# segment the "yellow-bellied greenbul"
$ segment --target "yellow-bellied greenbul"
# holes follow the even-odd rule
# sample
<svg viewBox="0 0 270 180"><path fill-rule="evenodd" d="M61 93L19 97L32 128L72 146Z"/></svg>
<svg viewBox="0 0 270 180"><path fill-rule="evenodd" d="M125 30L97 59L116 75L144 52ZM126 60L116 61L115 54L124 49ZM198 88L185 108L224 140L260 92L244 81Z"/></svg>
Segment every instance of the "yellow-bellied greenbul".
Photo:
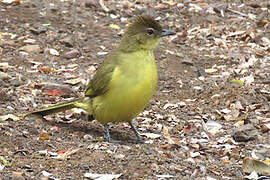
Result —
<svg viewBox="0 0 270 180"><path fill-rule="evenodd" d="M54 105L28 114L26 116L33 114L37 115L44 116L74 108L82 108L90 115L91 115L105 127L105 138L109 141L113 141L110 136L108 124L110 122L128 122L140 142L142 139L135 127L132 123L132 119L136 117L145 107L147 105L155 90L157 82L157 70L153 51L162 37L176 34L175 32L170 30L162 29L161 25L151 17L147 15L142 15L136 17L133 23L129 25L129 26L125 32L119 46L109 55L97 71L89 83L86 88L84 97L74 100Z"/></svg>

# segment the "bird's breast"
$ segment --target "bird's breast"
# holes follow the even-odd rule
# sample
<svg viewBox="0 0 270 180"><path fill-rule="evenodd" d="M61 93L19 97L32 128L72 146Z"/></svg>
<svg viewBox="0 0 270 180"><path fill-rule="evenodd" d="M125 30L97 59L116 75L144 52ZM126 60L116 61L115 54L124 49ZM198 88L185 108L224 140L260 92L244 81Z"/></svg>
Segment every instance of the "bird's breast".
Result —
<svg viewBox="0 0 270 180"><path fill-rule="evenodd" d="M114 70L108 90L104 95L95 98L94 103L96 106L96 119L102 123L113 122L121 122L125 121L129 122L141 112L145 107L147 105L155 90L157 82L157 71L155 62L153 54L151 52L146 54L136 54L132 56L132 54L128 55L125 60L121 61L119 65Z"/></svg>

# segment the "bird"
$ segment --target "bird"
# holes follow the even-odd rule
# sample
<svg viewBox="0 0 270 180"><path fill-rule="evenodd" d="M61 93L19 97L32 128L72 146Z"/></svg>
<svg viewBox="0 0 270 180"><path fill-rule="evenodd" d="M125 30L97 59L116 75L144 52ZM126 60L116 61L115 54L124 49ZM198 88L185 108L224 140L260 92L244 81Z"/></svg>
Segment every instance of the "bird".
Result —
<svg viewBox="0 0 270 180"><path fill-rule="evenodd" d="M156 48L162 37L168 36L177 34L174 30L165 29L150 15L143 14L136 16L131 24L127 27L119 44L105 59L93 76L86 88L83 97L54 105L26 114L25 116L33 115L37 115L42 117L74 108L80 108L86 111L89 116L91 116L104 126L105 132L104 136L108 142L113 142L117 141L110 137L109 123L127 122L135 134L138 142L143 142L142 138L132 121L147 105L155 92L158 78L155 57L153 51Z"/></svg>

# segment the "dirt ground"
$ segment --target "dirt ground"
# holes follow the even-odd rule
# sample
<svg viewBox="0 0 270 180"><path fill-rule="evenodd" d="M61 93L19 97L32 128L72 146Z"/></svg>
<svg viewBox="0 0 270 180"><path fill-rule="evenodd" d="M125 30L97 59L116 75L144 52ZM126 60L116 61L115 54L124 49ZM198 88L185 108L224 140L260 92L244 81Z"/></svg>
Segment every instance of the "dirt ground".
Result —
<svg viewBox="0 0 270 180"><path fill-rule="evenodd" d="M3 0L0 4L0 160L0 179L89 179L91 173L98 174L121 174L118 179L235 179L270 177L270 127L270 4L267 0L247 1L236 0L232 1L206 0L190 1L156 1L152 0L120 1L107 0L103 1L85 0L81 1L63 0L59 1L23 0L10 3ZM146 141L142 144L132 141L135 137L127 123L111 124L112 137L122 143L109 143L102 139L104 129L97 121L87 121L83 111L73 110L39 119L29 120L18 118L19 115L59 102L82 96L85 86L100 64L111 50L116 47L121 38L123 31L134 16L146 12L156 17L163 26L176 31L176 35L163 39L155 52L159 75L159 80L157 90L149 105L134 121ZM265 165L265 171L249 164L256 161Z"/></svg>

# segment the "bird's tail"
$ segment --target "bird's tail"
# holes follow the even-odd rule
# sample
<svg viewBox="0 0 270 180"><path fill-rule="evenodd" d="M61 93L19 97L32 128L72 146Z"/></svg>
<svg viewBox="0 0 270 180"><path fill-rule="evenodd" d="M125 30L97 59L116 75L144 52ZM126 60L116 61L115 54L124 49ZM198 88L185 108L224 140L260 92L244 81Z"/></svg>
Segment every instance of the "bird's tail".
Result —
<svg viewBox="0 0 270 180"><path fill-rule="evenodd" d="M74 108L79 107L75 105L81 102L85 99L83 98L79 98L81 99L77 99L66 102L61 103L47 107L43 109L32 112L24 115L24 116L35 115L44 116L53 114L64 111Z"/></svg>

